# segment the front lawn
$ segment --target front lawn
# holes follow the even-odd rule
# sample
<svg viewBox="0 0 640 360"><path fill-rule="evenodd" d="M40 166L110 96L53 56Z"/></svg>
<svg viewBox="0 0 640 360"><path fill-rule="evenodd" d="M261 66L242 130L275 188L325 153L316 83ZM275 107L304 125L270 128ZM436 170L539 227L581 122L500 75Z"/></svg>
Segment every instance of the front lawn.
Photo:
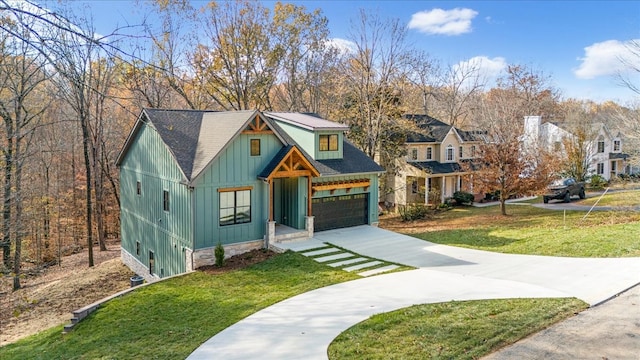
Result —
<svg viewBox="0 0 640 360"><path fill-rule="evenodd" d="M524 337L587 308L587 304L574 298L560 299L517 299L473 301L418 305L386 313L376 315L356 325L339 335L330 346L328 351L330 359L477 359Z"/></svg>
<svg viewBox="0 0 640 360"><path fill-rule="evenodd" d="M640 191L625 191L613 192L605 194L601 199L600 195L588 198L580 202L580 204L588 205L592 205L597 203L597 206L629 207L632 206L640 206Z"/></svg>
<svg viewBox="0 0 640 360"><path fill-rule="evenodd" d="M270 305L301 293L325 286L358 278L355 274L333 269L297 254L288 252L274 257L264 262L238 271L217 275L197 272L141 288L127 295L109 302L82 322L70 333L63 335L60 326L0 348L0 359L6 360L13 359L183 359L210 337L251 314Z"/></svg>
<svg viewBox="0 0 640 360"><path fill-rule="evenodd" d="M506 253L578 257L627 257L640 256L640 237L634 235L640 233L640 213L632 211L594 211L585 218L586 211L558 211L542 209L526 204L507 205L508 216L501 216L497 206L482 208L467 207L457 208L440 214L432 219L410 222L402 222L396 217L381 220L381 227L407 234L435 243Z"/></svg>

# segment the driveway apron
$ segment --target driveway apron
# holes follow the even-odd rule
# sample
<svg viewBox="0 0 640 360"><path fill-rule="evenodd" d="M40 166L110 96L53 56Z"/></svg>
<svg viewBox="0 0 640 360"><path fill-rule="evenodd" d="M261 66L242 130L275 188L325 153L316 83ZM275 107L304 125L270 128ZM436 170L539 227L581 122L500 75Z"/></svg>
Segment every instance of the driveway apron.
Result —
<svg viewBox="0 0 640 360"><path fill-rule="evenodd" d="M640 282L640 258L604 259L559 258L551 257L502 254L438 245L371 226L360 226L317 233L310 241L319 244L326 242L371 258L412 266L419 269L360 279L315 290L286 300L260 311L227 328L210 339L193 352L187 359L327 359L327 348L334 338L349 327L374 315L417 304L486 299L550 297L577 297L594 306ZM281 244L282 247L299 247L301 243Z"/></svg>

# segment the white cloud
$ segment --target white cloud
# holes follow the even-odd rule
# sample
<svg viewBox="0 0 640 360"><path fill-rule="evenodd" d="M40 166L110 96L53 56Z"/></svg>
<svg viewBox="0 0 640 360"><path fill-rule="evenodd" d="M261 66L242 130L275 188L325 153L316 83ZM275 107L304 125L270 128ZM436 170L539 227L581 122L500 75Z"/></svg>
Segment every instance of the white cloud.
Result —
<svg viewBox="0 0 640 360"><path fill-rule="evenodd" d="M634 54L630 47L633 42L640 43L640 39L636 39L623 42L616 40L610 40L593 44L584 48L585 52L585 56L577 59L582 62L578 68L574 70L575 76L581 79L592 79L601 76L610 76L624 71L631 65L640 68L640 54Z"/></svg>
<svg viewBox="0 0 640 360"><path fill-rule="evenodd" d="M327 46L332 47L333 47L339 50L339 52L343 54L354 53L356 52L357 47L355 43L349 40L338 38L333 38L328 40L327 45Z"/></svg>
<svg viewBox="0 0 640 360"><path fill-rule="evenodd" d="M485 56L477 56L464 61L462 61L455 65L458 69L465 70L475 69L478 71L479 75L488 78L495 78L507 67L507 63L504 57L499 57L489 58Z"/></svg>
<svg viewBox="0 0 640 360"><path fill-rule="evenodd" d="M437 8L429 11L423 11L413 14L408 25L409 29L416 29L421 32L429 34L456 35L471 32L471 21L479 12L466 8L457 8L450 10L445 10Z"/></svg>

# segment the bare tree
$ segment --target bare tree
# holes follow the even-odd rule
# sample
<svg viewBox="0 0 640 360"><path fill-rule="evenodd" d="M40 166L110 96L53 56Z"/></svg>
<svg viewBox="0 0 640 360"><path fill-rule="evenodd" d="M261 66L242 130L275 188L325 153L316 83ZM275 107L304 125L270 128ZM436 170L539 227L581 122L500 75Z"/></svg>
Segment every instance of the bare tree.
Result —
<svg viewBox="0 0 640 360"><path fill-rule="evenodd" d="M407 77L409 81L418 91L421 99L422 111L425 115L433 114L430 102L433 101L437 101L436 96L436 89L440 87L441 83L440 70L439 66L435 60L430 57L426 52L416 52L411 55Z"/></svg>
<svg viewBox="0 0 640 360"><path fill-rule="evenodd" d="M405 40L406 30L398 19L383 20L378 15L361 10L358 22L353 24L351 39L355 45L355 51L344 58L342 72L344 79L344 92L346 97L343 101L342 118L346 119L350 128L350 139L371 158L375 159L387 148L384 143L388 129L393 127L402 114L399 83L404 78L408 56ZM396 143L391 147L398 147Z"/></svg>
<svg viewBox="0 0 640 360"><path fill-rule="evenodd" d="M628 57L620 57L619 60L623 64L626 71L618 71L615 77L619 80L620 84L639 95L640 95L640 83L637 78L640 77L640 40L635 39L629 41L626 45L629 55Z"/></svg>
<svg viewBox="0 0 640 360"><path fill-rule="evenodd" d="M27 43L17 40L5 31L0 36L0 92L0 118L3 124L3 145L1 149L3 164L3 211L2 232L3 262L6 268L10 266L10 247L13 237L14 247L14 279L13 286L14 290L20 288L21 244L27 226L23 221L23 201L22 186L23 166L28 154L34 132L38 126L46 105L43 88L47 77L44 70L45 63L41 54L33 51ZM22 14L18 14L17 22L6 18L1 20L4 26L21 33L23 37L30 38L30 34L20 29L20 23L32 24L32 22Z"/></svg>
<svg viewBox="0 0 640 360"><path fill-rule="evenodd" d="M436 95L440 109L439 116L446 122L453 126L460 127L466 125L472 110L471 104L474 98L484 89L486 81L480 72L480 64L476 62L463 62L461 63L448 66L441 75L440 88Z"/></svg>

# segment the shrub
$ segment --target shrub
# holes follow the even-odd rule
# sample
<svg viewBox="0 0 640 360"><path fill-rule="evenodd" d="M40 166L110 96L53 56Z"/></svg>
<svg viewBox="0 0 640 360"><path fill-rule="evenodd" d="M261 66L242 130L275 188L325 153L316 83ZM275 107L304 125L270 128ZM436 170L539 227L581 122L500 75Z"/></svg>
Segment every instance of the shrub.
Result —
<svg viewBox="0 0 640 360"><path fill-rule="evenodd" d="M404 206L400 205L398 208L399 213L403 221L411 221L419 219L423 219L429 214L429 209L426 205L422 204L416 204L412 205L408 205Z"/></svg>
<svg viewBox="0 0 640 360"><path fill-rule="evenodd" d="M590 181L589 183L591 188L598 189L604 188L608 183L607 182L602 176L598 175L595 175L591 176Z"/></svg>
<svg viewBox="0 0 640 360"><path fill-rule="evenodd" d="M225 251L220 241L219 241L217 245L214 250L214 256L215 254L216 263L215 261L216 266L221 267L224 265L225 255Z"/></svg>
<svg viewBox="0 0 640 360"><path fill-rule="evenodd" d="M474 199L474 195L473 194L461 191L457 191L453 194L453 198L456 202L456 204L461 204L468 205L472 204Z"/></svg>

